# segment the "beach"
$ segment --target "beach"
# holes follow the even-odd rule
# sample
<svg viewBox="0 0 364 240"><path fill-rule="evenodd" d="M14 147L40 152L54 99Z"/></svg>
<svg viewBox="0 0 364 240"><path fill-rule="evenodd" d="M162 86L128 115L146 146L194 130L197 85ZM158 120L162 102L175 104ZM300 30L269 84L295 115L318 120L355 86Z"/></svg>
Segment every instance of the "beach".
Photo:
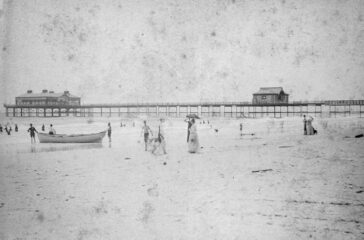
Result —
<svg viewBox="0 0 364 240"><path fill-rule="evenodd" d="M196 121L201 150L195 154L188 153L186 138L188 125L181 119L166 119L165 125L167 154L153 154L149 151L144 151L144 143L141 134L142 119L124 119L125 127L121 127L119 118L11 118L2 117L1 123L11 122L19 124L19 132L14 132L8 137L4 131L0 136L0 239L233 239L364 239L364 138L355 138L356 134L364 133L364 119L356 117L316 118L313 123L319 135L303 136L303 118L221 119L205 119ZM31 144L29 134L26 130L32 121L39 132L43 123L48 127L51 122L57 132L62 134L89 133L105 130L109 121L112 127L112 139L110 143L106 135L101 144L39 144ZM157 133L158 119L147 119L152 130ZM243 122L243 136L240 135L239 126Z"/></svg>

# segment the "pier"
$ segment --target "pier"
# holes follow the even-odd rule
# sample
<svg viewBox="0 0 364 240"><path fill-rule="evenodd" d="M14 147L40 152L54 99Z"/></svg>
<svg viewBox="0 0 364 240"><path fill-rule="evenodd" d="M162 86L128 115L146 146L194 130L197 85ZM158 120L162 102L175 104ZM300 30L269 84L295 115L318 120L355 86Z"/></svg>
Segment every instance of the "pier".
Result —
<svg viewBox="0 0 364 240"><path fill-rule="evenodd" d="M284 117L308 115L326 117L349 116L364 116L364 100L336 100L332 101L293 102L285 104L253 104L249 102L216 102L194 103L136 103L114 104L88 104L76 106L68 105L18 105L4 104L7 117L64 117L68 116L79 117L136 117L141 115L152 117L169 117L174 118L184 117L188 114L194 113L202 117L250 118L271 117L279 118Z"/></svg>

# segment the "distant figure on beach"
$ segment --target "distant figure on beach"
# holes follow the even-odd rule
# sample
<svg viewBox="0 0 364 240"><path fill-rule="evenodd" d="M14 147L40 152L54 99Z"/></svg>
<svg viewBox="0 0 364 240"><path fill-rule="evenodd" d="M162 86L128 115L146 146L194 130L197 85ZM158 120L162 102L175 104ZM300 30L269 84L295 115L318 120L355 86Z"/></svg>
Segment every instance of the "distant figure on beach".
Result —
<svg viewBox="0 0 364 240"><path fill-rule="evenodd" d="M149 138L149 132L152 136L153 134L150 128L147 124L145 120L144 121L144 126L143 124L141 135L143 134L144 135L145 151L147 151L147 146Z"/></svg>
<svg viewBox="0 0 364 240"><path fill-rule="evenodd" d="M240 136L244 135L243 134L243 123L240 123Z"/></svg>
<svg viewBox="0 0 364 240"><path fill-rule="evenodd" d="M307 135L307 122L306 115L303 115L304 130L304 135Z"/></svg>
<svg viewBox="0 0 364 240"><path fill-rule="evenodd" d="M307 130L307 135L313 135L314 133L314 129L312 125L313 118L310 116L307 120L306 126Z"/></svg>
<svg viewBox="0 0 364 240"><path fill-rule="evenodd" d="M32 124L30 124L30 128L26 131L30 132L31 142L31 143L35 142L34 143L36 142L35 137L35 132L37 132L38 133L36 129L34 128Z"/></svg>
<svg viewBox="0 0 364 240"><path fill-rule="evenodd" d="M108 133L109 142L111 142L111 134L112 130L110 122L108 124L107 135Z"/></svg>
<svg viewBox="0 0 364 240"><path fill-rule="evenodd" d="M52 135L56 134L55 128L54 130L52 123L51 125L50 123L49 134Z"/></svg>
<svg viewBox="0 0 364 240"><path fill-rule="evenodd" d="M190 153L194 153L198 152L199 148L199 142L198 138L196 125L195 123L195 119L191 119L190 135L189 137L188 146L188 150Z"/></svg>
<svg viewBox="0 0 364 240"><path fill-rule="evenodd" d="M0 133L4 132L3 131L3 128L1 124L0 125Z"/></svg>
<svg viewBox="0 0 364 240"><path fill-rule="evenodd" d="M133 120L133 127L135 127L135 122Z"/></svg>
<svg viewBox="0 0 364 240"><path fill-rule="evenodd" d="M41 130L44 132L45 131L45 127L43 123Z"/></svg>
<svg viewBox="0 0 364 240"><path fill-rule="evenodd" d="M10 126L9 128L7 124L5 127L6 134L7 133L9 135L11 135L11 130L12 130Z"/></svg>
<svg viewBox="0 0 364 240"><path fill-rule="evenodd" d="M19 125L15 124L15 132L18 132L18 126Z"/></svg>
<svg viewBox="0 0 364 240"><path fill-rule="evenodd" d="M122 120L120 123L120 127L123 127Z"/></svg>
<svg viewBox="0 0 364 240"><path fill-rule="evenodd" d="M160 143L160 145L159 145L162 149L163 150L163 154L167 154L166 149L166 141L165 136L164 123L164 119L160 119L160 122L158 128L158 140ZM157 150L156 145L152 151L153 155L156 150L156 148Z"/></svg>
<svg viewBox="0 0 364 240"><path fill-rule="evenodd" d="M187 130L187 144L189 142L190 132L191 124L192 126L191 119L187 119L184 121L188 123Z"/></svg>

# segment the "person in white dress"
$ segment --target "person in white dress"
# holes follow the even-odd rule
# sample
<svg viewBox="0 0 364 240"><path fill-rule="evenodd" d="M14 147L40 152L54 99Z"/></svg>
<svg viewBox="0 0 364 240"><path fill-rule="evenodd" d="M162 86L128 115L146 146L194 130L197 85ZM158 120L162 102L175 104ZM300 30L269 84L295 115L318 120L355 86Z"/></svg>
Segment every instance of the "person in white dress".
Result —
<svg viewBox="0 0 364 240"><path fill-rule="evenodd" d="M195 119L192 119L191 121L190 134L188 144L188 151L191 153L197 153L199 149L199 142L198 138L197 129L195 122Z"/></svg>

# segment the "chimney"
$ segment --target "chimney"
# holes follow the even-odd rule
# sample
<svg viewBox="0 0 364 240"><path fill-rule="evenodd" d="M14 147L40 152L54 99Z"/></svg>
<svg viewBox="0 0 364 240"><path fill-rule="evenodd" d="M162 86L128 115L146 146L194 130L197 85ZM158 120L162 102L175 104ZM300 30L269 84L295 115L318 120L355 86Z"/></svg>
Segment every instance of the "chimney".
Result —
<svg viewBox="0 0 364 240"><path fill-rule="evenodd" d="M45 89L41 91L43 92L41 93L47 93L49 91Z"/></svg>
<svg viewBox="0 0 364 240"><path fill-rule="evenodd" d="M30 94L32 93L32 90L27 90L27 93Z"/></svg>

